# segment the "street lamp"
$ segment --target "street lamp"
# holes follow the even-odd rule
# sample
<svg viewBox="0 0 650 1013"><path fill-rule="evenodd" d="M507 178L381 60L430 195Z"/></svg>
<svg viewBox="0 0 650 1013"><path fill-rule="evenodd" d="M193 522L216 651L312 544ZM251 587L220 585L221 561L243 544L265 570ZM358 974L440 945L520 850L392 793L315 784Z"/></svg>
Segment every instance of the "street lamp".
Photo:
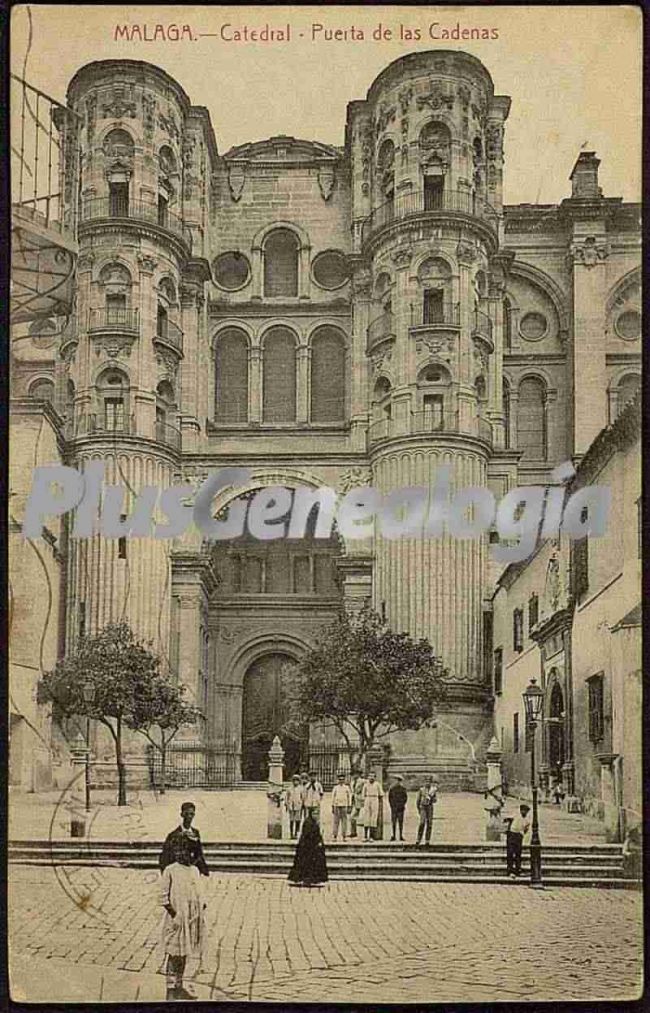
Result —
<svg viewBox="0 0 650 1013"><path fill-rule="evenodd" d="M86 730L85 769L85 808L88 813L91 807L90 792L90 715L87 713ZM94 683L90 680L86 680L83 685L82 690L84 702L88 709L93 704L95 696L95 688Z"/></svg>
<svg viewBox="0 0 650 1013"><path fill-rule="evenodd" d="M536 780L535 757L535 733L537 724L541 717L545 692L537 685L536 679L532 678L523 695L527 725L530 729L531 739L531 777L532 799L532 828L530 848L530 886L535 887L542 887L541 852L541 843L539 835L538 810L538 790Z"/></svg>

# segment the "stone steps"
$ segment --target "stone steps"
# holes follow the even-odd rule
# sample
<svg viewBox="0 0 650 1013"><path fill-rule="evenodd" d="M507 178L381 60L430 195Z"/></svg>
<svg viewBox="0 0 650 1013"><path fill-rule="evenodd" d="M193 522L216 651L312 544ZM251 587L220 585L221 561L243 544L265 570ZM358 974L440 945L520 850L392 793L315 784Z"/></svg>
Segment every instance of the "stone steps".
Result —
<svg viewBox="0 0 650 1013"><path fill-rule="evenodd" d="M432 845L428 848L379 842L364 844L337 843L327 844L328 868L332 879L351 879L453 882L513 882L504 875L505 847L498 843ZM8 861L17 864L41 866L45 865L104 866L150 869L157 868L161 842L113 842L30 841L10 843ZM623 877L621 848L617 845L579 845L550 845L543 850L543 880L549 885L601 886L606 887L635 886L634 882ZM294 845L288 842L224 842L204 844L206 861L213 872L223 874L269 875L286 877L293 860ZM529 874L528 848L523 853L522 883Z"/></svg>

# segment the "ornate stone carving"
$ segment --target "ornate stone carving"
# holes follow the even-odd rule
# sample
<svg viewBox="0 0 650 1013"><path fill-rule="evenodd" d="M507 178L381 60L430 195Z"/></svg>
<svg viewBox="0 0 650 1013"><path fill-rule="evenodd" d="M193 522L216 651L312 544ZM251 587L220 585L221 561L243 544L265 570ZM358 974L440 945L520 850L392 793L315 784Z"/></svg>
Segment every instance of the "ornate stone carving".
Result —
<svg viewBox="0 0 650 1013"><path fill-rule="evenodd" d="M399 270L409 266L413 252L411 244L404 244L392 250L390 256L392 262Z"/></svg>
<svg viewBox="0 0 650 1013"><path fill-rule="evenodd" d="M333 166L321 166L318 170L318 183L321 194L324 201L328 201L333 191L335 180L335 171Z"/></svg>
<svg viewBox="0 0 650 1013"><path fill-rule="evenodd" d="M180 300L182 305L187 306L197 305L199 296L199 288L195 285L185 283L180 285L179 292Z"/></svg>
<svg viewBox="0 0 650 1013"><path fill-rule="evenodd" d="M385 130L389 123L394 121L396 114L396 108L394 105L390 106L383 102L378 107L375 119L375 133L377 137Z"/></svg>
<svg viewBox="0 0 650 1013"><path fill-rule="evenodd" d="M348 469L341 473L337 486L337 493L344 494L354 489L371 484L371 471L369 467L356 466Z"/></svg>
<svg viewBox="0 0 650 1013"><path fill-rule="evenodd" d="M167 377L174 382L178 371L178 356L170 350L159 347L156 353L156 361L158 365L164 372Z"/></svg>
<svg viewBox="0 0 650 1013"><path fill-rule="evenodd" d="M413 88L410 84L399 90L398 99L402 115L403 117L407 113L413 94Z"/></svg>
<svg viewBox="0 0 650 1013"><path fill-rule="evenodd" d="M372 288L371 273L367 268L356 269L352 279L352 287L353 295L359 298L370 298Z"/></svg>
<svg viewBox="0 0 650 1013"><path fill-rule="evenodd" d="M408 144L403 144L401 148L401 159L404 166L408 161L409 148Z"/></svg>
<svg viewBox="0 0 650 1013"><path fill-rule="evenodd" d="M180 140L180 130L173 111L170 109L167 116L160 112L158 118L159 127L167 133L169 137L176 141Z"/></svg>
<svg viewBox="0 0 650 1013"><path fill-rule="evenodd" d="M471 98L471 93L470 89L467 85L460 83L457 88L457 95L462 108L466 111L468 110Z"/></svg>
<svg viewBox="0 0 650 1013"><path fill-rule="evenodd" d="M486 151L487 157L491 159L500 158L503 153L503 129L501 125L496 123L489 123L486 129Z"/></svg>
<svg viewBox="0 0 650 1013"><path fill-rule="evenodd" d="M232 199L236 202L240 200L242 194L245 181L245 168L241 165L234 164L228 166L228 182Z"/></svg>
<svg viewBox="0 0 650 1013"><path fill-rule="evenodd" d="M409 123L409 119L407 116L403 116L401 120L401 132L404 139L408 136Z"/></svg>
<svg viewBox="0 0 650 1013"><path fill-rule="evenodd" d="M456 249L456 254L459 264L469 267L476 261L478 254L476 247L472 244L464 240L461 240Z"/></svg>
<svg viewBox="0 0 650 1013"><path fill-rule="evenodd" d="M428 107L434 112L445 108L449 110L453 108L454 99L453 95L446 94L439 82L432 81L429 92L416 97L416 102L417 108L420 109Z"/></svg>
<svg viewBox="0 0 650 1013"><path fill-rule="evenodd" d="M144 93L142 97L142 114L144 134L146 140L151 142L155 128L157 104L155 96Z"/></svg>
<svg viewBox="0 0 650 1013"><path fill-rule="evenodd" d="M570 260L574 263L583 265L587 268L591 268L608 257L609 253L609 244L603 239L598 239L593 236L588 236L581 242L575 242L571 244L569 255Z"/></svg>
<svg viewBox="0 0 650 1013"><path fill-rule="evenodd" d="M79 255L77 261L77 270L81 272L91 270L95 261L95 255L91 252L84 252Z"/></svg>
<svg viewBox="0 0 650 1013"><path fill-rule="evenodd" d="M86 100L86 131L88 146L92 145L94 135L96 119L97 103L97 97L95 93L91 93Z"/></svg>
<svg viewBox="0 0 650 1013"><path fill-rule="evenodd" d="M455 339L448 334L432 333L430 334L422 334L418 336L415 346L417 355L421 357L431 355L435 355L445 362L450 363L455 353Z"/></svg>
<svg viewBox="0 0 650 1013"><path fill-rule="evenodd" d="M373 355L371 359L374 373L378 374L392 358L392 348L389 345Z"/></svg>
<svg viewBox="0 0 650 1013"><path fill-rule="evenodd" d="M474 341L473 357L476 364L482 373L487 373L489 363L488 354L485 348Z"/></svg>
<svg viewBox="0 0 650 1013"><path fill-rule="evenodd" d="M137 259L141 272L146 273L153 273L156 267L158 262L156 258L148 254L143 254L141 253L137 255Z"/></svg>
<svg viewBox="0 0 650 1013"><path fill-rule="evenodd" d="M124 86L114 85L111 92L104 99L102 103L101 110L103 118L135 118L137 114L136 109L136 103L133 96L132 86L130 89L127 97Z"/></svg>

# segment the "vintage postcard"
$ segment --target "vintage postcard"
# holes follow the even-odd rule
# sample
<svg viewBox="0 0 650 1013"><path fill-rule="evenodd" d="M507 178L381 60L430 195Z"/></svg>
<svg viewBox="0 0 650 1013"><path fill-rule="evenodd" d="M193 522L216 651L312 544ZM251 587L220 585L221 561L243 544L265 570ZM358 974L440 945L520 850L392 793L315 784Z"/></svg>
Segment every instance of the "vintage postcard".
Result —
<svg viewBox="0 0 650 1013"><path fill-rule="evenodd" d="M630 5L99 6L74 4L15 5L11 18L11 281L9 501L9 969L12 1000L34 1003L253 1002L406 1003L633 1000L642 995L641 528L641 9Z"/></svg>

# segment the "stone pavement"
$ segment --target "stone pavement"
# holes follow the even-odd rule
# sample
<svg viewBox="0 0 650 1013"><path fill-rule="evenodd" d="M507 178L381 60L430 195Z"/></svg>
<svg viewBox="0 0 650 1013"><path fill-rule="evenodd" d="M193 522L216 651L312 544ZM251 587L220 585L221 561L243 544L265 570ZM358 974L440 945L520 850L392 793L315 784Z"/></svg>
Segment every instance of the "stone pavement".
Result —
<svg viewBox="0 0 650 1013"><path fill-rule="evenodd" d="M213 875L205 882L208 932L202 964L189 964L187 978L199 998L226 1001L420 1003L427 1002L537 1000L548 1001L630 999L640 996L642 973L641 893L577 888L534 891L526 886L375 882L334 882L313 890L292 888L285 880ZM107 868L64 869L12 867L9 888L11 990L14 1001L155 1001L163 998L165 989L158 939L160 916L157 873Z"/></svg>
<svg viewBox="0 0 650 1013"><path fill-rule="evenodd" d="M205 841L266 841L267 800L264 792L251 790L233 791L176 791L160 795L149 789L131 790L128 795L129 806L121 808L115 806L115 790L93 792L93 806L89 822L89 837L94 840L161 840L179 821L180 802L190 798L197 806L196 823ZM9 805L9 840L70 839L70 823L65 792L31 794L11 794ZM434 840L444 843L477 843L484 840L485 816L483 795L468 793L441 793L434 817ZM547 843L605 843L603 823L584 815L567 813L559 806L547 804L540 806L541 838ZM405 836L408 841L415 842L417 826L415 792L410 792L406 813ZM329 795L325 795L322 807L325 840L331 832L331 808ZM390 821L387 803L384 808L385 826L384 841L390 838ZM517 813L519 801L513 798L508 800L505 813Z"/></svg>

